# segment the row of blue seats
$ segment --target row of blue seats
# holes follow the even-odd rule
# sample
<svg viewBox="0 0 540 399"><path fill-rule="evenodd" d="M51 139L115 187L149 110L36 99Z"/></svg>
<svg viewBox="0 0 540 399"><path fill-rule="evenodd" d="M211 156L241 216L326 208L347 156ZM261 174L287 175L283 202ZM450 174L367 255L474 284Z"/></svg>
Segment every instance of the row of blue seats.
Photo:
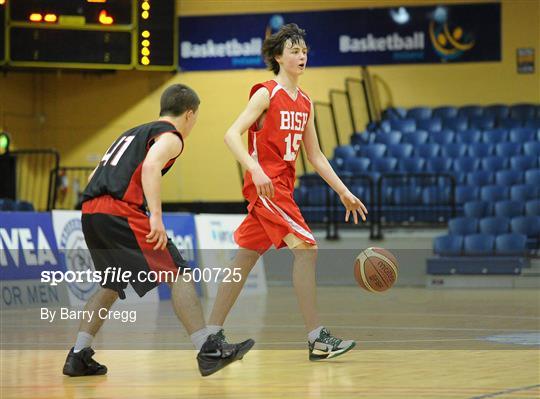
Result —
<svg viewBox="0 0 540 399"><path fill-rule="evenodd" d="M532 199L527 201L507 200L494 202L480 201L471 201L463 203L463 213L465 217L478 219L493 216L511 217L522 216L540 216L540 199Z"/></svg>
<svg viewBox="0 0 540 399"><path fill-rule="evenodd" d="M540 216L517 216L513 217L497 216L492 216L479 219L466 217L460 217L452 219L448 222L449 232L450 235L467 235L481 233L495 235L513 232L523 234L528 237L536 239L540 238Z"/></svg>
<svg viewBox="0 0 540 399"><path fill-rule="evenodd" d="M26 201L7 199L9 198L2 198L4 199L0 199L0 211L34 211L34 207L31 202Z"/></svg>
<svg viewBox="0 0 540 399"><path fill-rule="evenodd" d="M413 107L409 109L399 108L394 108L388 109L385 113L388 118L404 118L425 119L433 117L447 118L460 116L467 117L491 116L497 118L513 118L521 120L540 118L540 104L533 104L522 103L513 105L495 104L485 106L477 105L467 105L458 107L452 106L440 106L432 108L423 106Z"/></svg>
<svg viewBox="0 0 540 399"><path fill-rule="evenodd" d="M540 167L540 156L533 156L527 155L510 157L494 156L479 158L467 156L456 158L442 157L438 156L432 157L422 157L400 158L395 157L365 158L335 158L330 162L338 172L362 173L372 171L389 172L401 172L418 173L422 172L437 173L455 172L460 173L485 172L485 176L479 178L489 181L494 181L494 176L490 177L490 174L513 171L519 174L518 178L526 180L533 179Z"/></svg>
<svg viewBox="0 0 540 399"><path fill-rule="evenodd" d="M414 145L429 143L434 143L444 145L452 143L474 144L478 143L495 144L509 142L519 143L523 144L527 142L540 142L540 129L519 128L510 130L502 129L483 130L475 129L471 129L460 131L455 131L450 129L436 130L419 130L412 132L388 131L390 132L374 132L354 133L351 137L351 145L358 146L375 143L379 143L387 145L406 143Z"/></svg>
<svg viewBox="0 0 540 399"><path fill-rule="evenodd" d="M484 116L474 117L469 118L465 117L442 118L416 119L409 118L403 119L394 119L384 120L380 122L376 130L384 132L397 131L404 133L412 132L420 130L439 131L446 129L457 131L464 131L468 129L476 129L485 130L499 128L507 129L518 128L529 128L536 129L540 128L540 118L527 120L507 119L496 119L492 117Z"/></svg>
<svg viewBox="0 0 540 399"><path fill-rule="evenodd" d="M510 233L497 235L485 234L460 235L445 235L434 238L433 249L435 254L443 256L490 256L494 255L523 256L528 253L527 246L527 236L517 233Z"/></svg>

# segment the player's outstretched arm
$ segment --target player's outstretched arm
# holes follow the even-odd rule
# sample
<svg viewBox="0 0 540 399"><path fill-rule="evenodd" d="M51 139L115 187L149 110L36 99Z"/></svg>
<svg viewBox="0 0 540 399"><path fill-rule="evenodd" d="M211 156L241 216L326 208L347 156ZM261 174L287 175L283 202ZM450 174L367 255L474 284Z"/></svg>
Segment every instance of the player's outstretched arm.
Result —
<svg viewBox="0 0 540 399"><path fill-rule="evenodd" d="M347 211L344 221L348 221L351 213L352 213L355 224L358 223L358 214L364 222L366 219L367 209L361 201L357 197L352 194L335 172L326 157L322 152L317 138L314 121L314 110L312 104L310 117L307 123L303 141L307 156L309 161L312 165L317 173L326 181L339 196Z"/></svg>
<svg viewBox="0 0 540 399"><path fill-rule="evenodd" d="M172 133L164 133L157 138L155 142L150 148L143 163L141 177L143 190L147 203L148 208L151 214L150 219L150 232L146 237L147 242L156 243L153 249L165 249L167 242L167 237L162 219L161 194L161 171L168 161L178 156L182 149L182 142L180 138Z"/></svg>
<svg viewBox="0 0 540 399"><path fill-rule="evenodd" d="M242 140L242 134L259 119L268 108L270 101L268 90L260 87L250 99L245 109L239 116L228 130L225 136L224 141L235 157L252 175L253 181L256 187L258 195L272 198L274 195L274 189L271 180L264 172L256 160L251 157Z"/></svg>

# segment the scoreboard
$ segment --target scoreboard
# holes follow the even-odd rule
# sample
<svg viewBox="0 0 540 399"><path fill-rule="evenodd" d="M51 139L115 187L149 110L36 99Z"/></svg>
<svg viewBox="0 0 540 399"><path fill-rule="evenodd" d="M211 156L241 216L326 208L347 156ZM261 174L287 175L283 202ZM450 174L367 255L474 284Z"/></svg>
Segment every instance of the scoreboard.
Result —
<svg viewBox="0 0 540 399"><path fill-rule="evenodd" d="M176 0L0 0L0 65L16 67L38 67L92 69L130 69L171 71L177 69L178 51Z"/></svg>

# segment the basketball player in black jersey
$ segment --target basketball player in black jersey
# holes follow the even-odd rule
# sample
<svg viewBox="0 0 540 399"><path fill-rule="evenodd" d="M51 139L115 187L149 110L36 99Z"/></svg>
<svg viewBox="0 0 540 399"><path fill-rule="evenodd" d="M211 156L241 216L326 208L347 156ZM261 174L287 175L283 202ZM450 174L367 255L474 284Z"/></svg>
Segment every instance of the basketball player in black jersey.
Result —
<svg viewBox="0 0 540 399"><path fill-rule="evenodd" d="M178 250L167 236L162 219L161 198L161 176L166 173L184 149L184 141L196 122L200 100L195 92L185 85L176 84L167 88L161 96L160 120L135 127L125 132L114 142L90 176L88 185L83 193L82 222L83 232L96 269L103 273L110 267L120 267L124 270L128 270L136 277L142 273L166 271L175 276L179 270L183 273L187 265ZM213 335L206 329L201 306L192 282L179 278L174 281L167 281L171 289L171 299L176 314L187 330L194 345L199 351L197 358L202 376L211 374L240 358L253 346L254 341L250 339L239 344L228 344L222 330ZM71 376L102 375L107 372L107 368L93 360L92 339L105 321L98 315L106 313L118 297L124 300L127 282L115 281L102 281L101 287L89 300L84 309L91 318L81 320L76 342L68 355L62 373ZM141 297L160 283L134 278L129 282Z"/></svg>

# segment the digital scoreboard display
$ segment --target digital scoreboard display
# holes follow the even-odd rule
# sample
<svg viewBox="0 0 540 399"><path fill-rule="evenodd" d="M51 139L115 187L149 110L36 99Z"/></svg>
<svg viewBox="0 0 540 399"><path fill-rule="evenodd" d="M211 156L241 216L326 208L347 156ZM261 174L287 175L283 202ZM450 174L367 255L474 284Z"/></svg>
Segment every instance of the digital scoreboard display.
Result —
<svg viewBox="0 0 540 399"><path fill-rule="evenodd" d="M177 66L177 38L175 0L0 0L0 16L2 20L1 45L0 50L3 56L0 62L15 67L37 67L97 69L175 70Z"/></svg>

